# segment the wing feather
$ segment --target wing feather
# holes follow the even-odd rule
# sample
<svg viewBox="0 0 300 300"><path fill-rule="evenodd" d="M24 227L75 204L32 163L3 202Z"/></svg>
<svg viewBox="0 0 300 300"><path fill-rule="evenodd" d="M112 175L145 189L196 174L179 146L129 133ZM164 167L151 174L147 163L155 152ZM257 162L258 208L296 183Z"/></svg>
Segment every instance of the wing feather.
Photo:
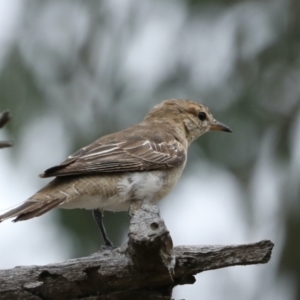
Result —
<svg viewBox="0 0 300 300"><path fill-rule="evenodd" d="M155 136L155 139L151 139L151 136L133 135L125 136L120 135L121 139L108 139L102 138L90 145L81 149L68 157L69 158L59 165L48 169L39 176L44 177L94 174L97 173L122 172L129 172L171 168L178 166L184 163L186 159L186 149L181 143L172 136L165 136L159 137Z"/></svg>

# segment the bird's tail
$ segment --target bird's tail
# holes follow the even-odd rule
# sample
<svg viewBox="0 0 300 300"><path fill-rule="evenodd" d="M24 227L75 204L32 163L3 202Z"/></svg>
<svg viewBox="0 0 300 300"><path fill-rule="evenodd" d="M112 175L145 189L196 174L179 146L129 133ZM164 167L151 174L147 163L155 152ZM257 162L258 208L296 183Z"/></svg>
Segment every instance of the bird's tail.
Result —
<svg viewBox="0 0 300 300"><path fill-rule="evenodd" d="M91 196L99 191L95 187L95 183L92 175L88 181L86 177L82 178L72 177L58 177L51 181L43 188L31 197L21 205L1 215L0 216L0 222L1 222L7 219L14 218L14 222L26 220L39 216L56 207L62 204L73 200L77 198L86 192L86 190L92 190Z"/></svg>
<svg viewBox="0 0 300 300"><path fill-rule="evenodd" d="M12 218L16 218L12 221L14 222L26 220L39 216L45 213L53 208L57 206L62 202L61 199L56 199L58 200L53 199L49 202L47 203L28 199L28 200L16 208L9 211L1 215L0 216L0 222Z"/></svg>

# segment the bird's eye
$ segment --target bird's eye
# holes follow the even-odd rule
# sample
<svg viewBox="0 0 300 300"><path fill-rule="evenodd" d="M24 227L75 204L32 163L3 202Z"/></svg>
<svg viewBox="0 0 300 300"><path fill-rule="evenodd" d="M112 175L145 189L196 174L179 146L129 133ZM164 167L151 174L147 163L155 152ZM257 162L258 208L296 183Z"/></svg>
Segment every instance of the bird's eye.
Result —
<svg viewBox="0 0 300 300"><path fill-rule="evenodd" d="M207 117L206 113L202 112L199 112L198 117L201 121L205 121L207 118Z"/></svg>

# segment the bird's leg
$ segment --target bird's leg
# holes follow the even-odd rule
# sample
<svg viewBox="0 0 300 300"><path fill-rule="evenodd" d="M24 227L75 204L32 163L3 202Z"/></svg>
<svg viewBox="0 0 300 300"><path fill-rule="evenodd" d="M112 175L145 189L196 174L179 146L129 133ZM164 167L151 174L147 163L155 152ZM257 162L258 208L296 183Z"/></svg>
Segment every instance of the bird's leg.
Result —
<svg viewBox="0 0 300 300"><path fill-rule="evenodd" d="M101 248L104 250L111 250L115 248L112 242L108 239L105 228L103 222L103 216L102 211L98 210L100 209L96 209L92 211L92 212L94 219L97 224L98 228L99 228L104 241L104 245Z"/></svg>

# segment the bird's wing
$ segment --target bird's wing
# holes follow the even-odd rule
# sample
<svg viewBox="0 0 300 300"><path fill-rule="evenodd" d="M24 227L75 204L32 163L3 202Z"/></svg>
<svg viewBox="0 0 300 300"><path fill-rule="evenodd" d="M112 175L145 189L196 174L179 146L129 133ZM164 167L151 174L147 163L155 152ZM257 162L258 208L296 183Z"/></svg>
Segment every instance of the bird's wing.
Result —
<svg viewBox="0 0 300 300"><path fill-rule="evenodd" d="M120 138L109 139L101 138L92 144L83 148L71 155L64 162L47 170L39 176L44 177L76 175L115 172L128 172L164 169L175 167L184 163L186 158L186 152L184 146L172 136L155 136L155 138L132 135L126 137L125 133L125 138L121 136Z"/></svg>

